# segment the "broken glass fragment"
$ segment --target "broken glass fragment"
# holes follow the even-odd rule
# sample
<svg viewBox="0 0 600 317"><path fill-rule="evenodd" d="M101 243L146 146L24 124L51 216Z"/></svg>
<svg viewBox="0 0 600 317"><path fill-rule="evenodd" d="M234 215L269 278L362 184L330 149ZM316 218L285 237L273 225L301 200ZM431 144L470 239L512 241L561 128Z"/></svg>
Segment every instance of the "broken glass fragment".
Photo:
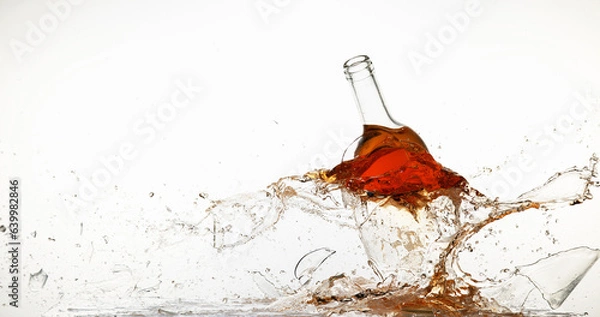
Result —
<svg viewBox="0 0 600 317"><path fill-rule="evenodd" d="M312 278L313 273L331 256L336 252L327 248L319 248L308 253L302 257L296 265L294 272L294 276L299 280L302 285L306 285Z"/></svg>
<svg viewBox="0 0 600 317"><path fill-rule="evenodd" d="M600 250L587 247L579 247L554 254L529 265L517 267L517 273L526 277L535 285L552 309L558 309L579 283L588 271L600 257Z"/></svg>
<svg viewBox="0 0 600 317"><path fill-rule="evenodd" d="M29 283L29 289L33 291L38 291L44 288L45 285L48 279L48 274L45 273L43 269L40 269L39 271L33 274L30 274Z"/></svg>

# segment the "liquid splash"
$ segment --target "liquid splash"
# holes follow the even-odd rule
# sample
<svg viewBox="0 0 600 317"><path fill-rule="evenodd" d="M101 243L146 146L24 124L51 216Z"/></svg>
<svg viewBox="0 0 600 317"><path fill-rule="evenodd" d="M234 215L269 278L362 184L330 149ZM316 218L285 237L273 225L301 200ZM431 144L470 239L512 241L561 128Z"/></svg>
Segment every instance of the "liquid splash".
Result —
<svg viewBox="0 0 600 317"><path fill-rule="evenodd" d="M340 182L334 177L336 169L312 172L300 177L286 177L273 184L261 193L217 201L207 210L213 217L214 247L221 250L242 245L275 226L288 208L297 208L331 222L356 229L364 246L368 262L378 279L374 281L364 277L341 274L310 283L312 275L335 251L327 249L314 250L302 257L296 266L302 273L296 276L302 283L301 287L273 303L268 309L281 312L308 311L312 308L328 314L349 312L393 316L579 316L573 313L555 313L543 307L523 308L523 303L532 292L539 291L552 310L558 308L598 258L600 250L582 247L550 255L531 264L505 270L503 278L496 278L475 276L461 268L461 254L472 249L470 240L492 224L510 215L526 212L548 213L555 209L578 204L592 198L591 188L599 186L597 171L598 157L592 156L587 167L572 168L553 175L546 183L523 194L514 201L504 202L489 198L473 188L461 176L433 165L435 171L443 171L450 179L459 180L432 189L397 193L369 191L369 187L355 188L356 183ZM555 270L571 262L577 263L569 270ZM554 272L555 277L543 277L547 271ZM522 296L514 296L521 291Z"/></svg>
<svg viewBox="0 0 600 317"><path fill-rule="evenodd" d="M587 203L599 185L597 157L592 155L587 166L570 168L554 175L544 184L525 193L513 201L503 202L487 197L466 183L419 194L424 206L412 208L400 199L351 190L343 184L324 178L328 171L314 171L301 176L284 177L261 191L241 194L218 200L204 199L205 205L198 209L198 222L186 223L181 219L158 226L141 226L146 234L139 238L147 242L144 251L149 255L126 265L116 263L109 275L80 289L74 289L73 302L63 301L46 316L160 316L169 315L214 316L326 316L334 315L369 316L584 316L584 312L556 312L600 256L600 250L584 246L573 246L558 250L514 253L515 248L503 250L503 242L518 240L498 229L504 223L528 214L541 215L543 219L560 212L576 213L579 206ZM94 253L111 255L114 249L103 242L94 246ZM530 233L549 239L542 224ZM96 268L106 257L87 258ZM494 259L478 261L476 255L485 252ZM495 263L498 254L512 260ZM499 246L490 249L485 243Z"/></svg>
<svg viewBox="0 0 600 317"><path fill-rule="evenodd" d="M357 167L347 161L334 169L313 171L301 176L284 177L260 191L240 194L212 201L200 194L202 204L193 210L196 221L168 209L168 221L147 220L127 238L107 240L106 236L99 236L98 243L91 243L85 267L110 270L94 281L72 290L73 302L64 301L45 316L153 316L176 315L204 316L325 316L340 314L356 316L583 316L583 312L556 312L600 256L600 250L578 245L548 252L541 246L533 252L504 249L506 242L528 238L501 233L498 227L516 217L532 214L549 216L564 211L570 213L592 198L592 192L600 186L597 157L592 155L587 166L571 168L552 176L543 184L510 201L501 201L488 197L471 186L465 178L437 163L419 144L405 151L395 151L394 146L402 145L405 139L382 138L379 133L373 137L383 148L364 141L376 155L358 160ZM128 262L122 258L106 262L116 250L113 240L122 240L122 248L133 254ZM46 289L44 274L31 276L30 289ZM549 227L541 225L530 233L550 239ZM409 175L409 179L388 188L397 178ZM386 172L412 168L411 172L401 175ZM412 188L414 178L427 186ZM493 257L489 261L478 259L478 253ZM142 217L131 216L130 224L139 222ZM119 213L114 219L121 222L124 215ZM138 253L131 245L144 247Z"/></svg>

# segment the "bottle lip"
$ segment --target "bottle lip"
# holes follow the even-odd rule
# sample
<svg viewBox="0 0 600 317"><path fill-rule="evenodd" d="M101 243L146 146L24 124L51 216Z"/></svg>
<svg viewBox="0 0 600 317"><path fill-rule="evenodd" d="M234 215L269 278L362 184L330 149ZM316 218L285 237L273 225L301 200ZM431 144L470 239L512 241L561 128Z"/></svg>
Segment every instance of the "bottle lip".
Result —
<svg viewBox="0 0 600 317"><path fill-rule="evenodd" d="M354 81L364 79L372 75L374 68L370 59L367 55L358 55L349 59L345 62L343 66L345 75L348 80Z"/></svg>

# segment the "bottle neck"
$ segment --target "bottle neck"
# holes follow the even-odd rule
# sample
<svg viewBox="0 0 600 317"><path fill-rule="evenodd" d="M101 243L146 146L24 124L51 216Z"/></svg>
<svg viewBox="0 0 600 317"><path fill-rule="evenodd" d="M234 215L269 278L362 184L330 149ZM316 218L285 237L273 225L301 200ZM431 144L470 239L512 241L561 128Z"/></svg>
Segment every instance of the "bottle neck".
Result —
<svg viewBox="0 0 600 317"><path fill-rule="evenodd" d="M393 119L388 111L374 75L374 68L371 61L367 55L359 55L348 60L344 65L344 72L353 90L356 103L364 125L377 125L392 128L398 128L404 125Z"/></svg>

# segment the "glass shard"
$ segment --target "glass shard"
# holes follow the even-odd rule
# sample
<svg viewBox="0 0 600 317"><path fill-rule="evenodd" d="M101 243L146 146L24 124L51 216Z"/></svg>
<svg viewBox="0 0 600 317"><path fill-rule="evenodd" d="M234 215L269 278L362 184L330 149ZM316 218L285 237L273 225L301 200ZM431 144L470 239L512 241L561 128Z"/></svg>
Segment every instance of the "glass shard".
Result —
<svg viewBox="0 0 600 317"><path fill-rule="evenodd" d="M48 279L48 274L43 271L45 270L41 269L39 271L33 274L30 274L29 283L29 289L33 291L38 291L44 288Z"/></svg>
<svg viewBox="0 0 600 317"><path fill-rule="evenodd" d="M517 273L527 277L535 285L552 309L558 309L579 283L591 267L593 266L600 256L600 250L586 247L580 247L554 254L529 265L517 267Z"/></svg>
<svg viewBox="0 0 600 317"><path fill-rule="evenodd" d="M294 271L294 275L300 282L303 285L307 284L312 278L313 273L331 256L336 252L327 248L319 248L308 253L302 257L296 265Z"/></svg>

